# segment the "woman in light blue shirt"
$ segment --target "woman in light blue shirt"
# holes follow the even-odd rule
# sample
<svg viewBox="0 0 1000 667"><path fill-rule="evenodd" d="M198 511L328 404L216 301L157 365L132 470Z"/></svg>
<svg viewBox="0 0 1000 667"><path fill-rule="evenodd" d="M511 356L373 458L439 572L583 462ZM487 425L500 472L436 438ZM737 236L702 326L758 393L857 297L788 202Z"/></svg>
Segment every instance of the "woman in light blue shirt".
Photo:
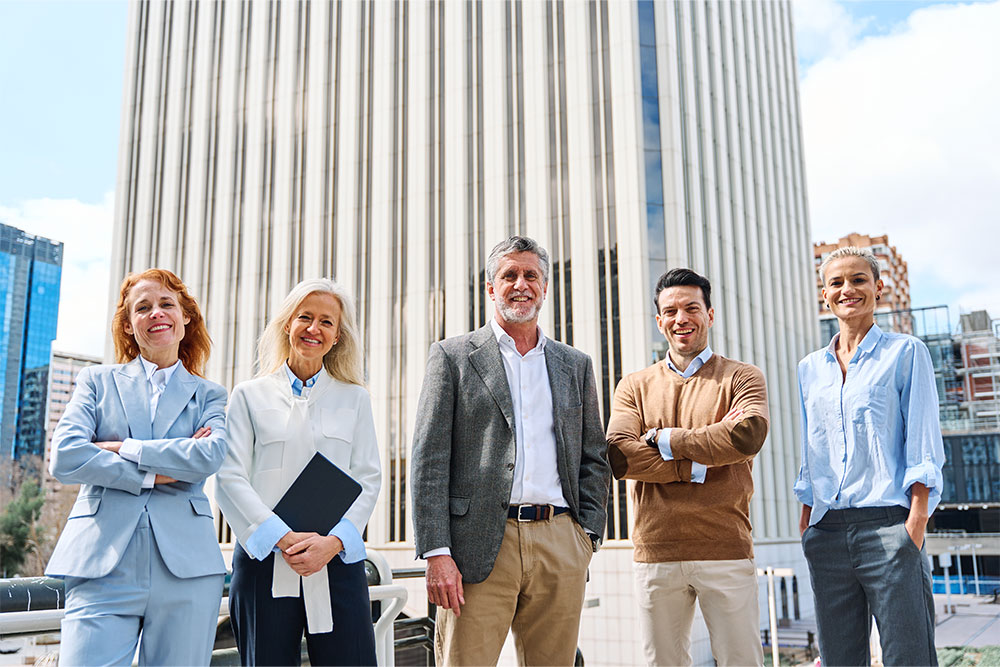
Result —
<svg viewBox="0 0 1000 667"><path fill-rule="evenodd" d="M869 642L871 615L877 620L885 665L936 665L930 569L923 545L927 521L939 501L944 458L934 372L928 349L917 337L882 331L875 323L874 312L883 290L878 261L870 251L847 246L831 253L820 267L825 302L838 319L840 330L827 347L809 355L799 363L798 374L803 426L802 466L794 490L803 506L800 522L803 548L810 570L815 600L821 660L830 665L870 665Z"/></svg>

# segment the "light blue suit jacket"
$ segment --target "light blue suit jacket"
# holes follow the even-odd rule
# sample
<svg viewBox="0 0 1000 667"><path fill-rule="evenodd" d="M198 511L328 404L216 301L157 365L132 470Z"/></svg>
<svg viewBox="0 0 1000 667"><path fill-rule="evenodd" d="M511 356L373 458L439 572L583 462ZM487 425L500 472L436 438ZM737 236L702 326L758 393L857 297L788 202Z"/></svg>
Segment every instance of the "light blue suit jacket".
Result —
<svg viewBox="0 0 1000 667"><path fill-rule="evenodd" d="M188 578L226 572L219 548L210 503L203 491L204 480L218 470L226 454L225 416L226 392L222 386L192 375L182 365L175 371L158 402L155 421L150 425L149 387L139 358L127 364L89 367L80 372L74 394L54 433L50 471L60 482L83 484L45 572L51 576L102 578L116 567L129 543L144 509L148 514L158 550L169 570L177 577ZM121 441L128 437L142 441L139 463L131 462L92 443L103 441ZM179 481L146 489L141 487L147 471L171 477ZM192 434L202 426L210 426L213 432L207 438L193 439Z"/></svg>

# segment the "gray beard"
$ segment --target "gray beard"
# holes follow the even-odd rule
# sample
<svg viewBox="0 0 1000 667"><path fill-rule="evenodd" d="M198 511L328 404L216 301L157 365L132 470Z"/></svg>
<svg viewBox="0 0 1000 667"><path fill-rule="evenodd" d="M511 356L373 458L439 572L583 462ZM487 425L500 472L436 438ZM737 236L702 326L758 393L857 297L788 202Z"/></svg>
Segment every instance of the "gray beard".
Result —
<svg viewBox="0 0 1000 667"><path fill-rule="evenodd" d="M531 311L523 315L517 313L515 309L501 300L496 302L496 309L505 321L513 323L527 323L537 318L541 307L541 302L537 302Z"/></svg>

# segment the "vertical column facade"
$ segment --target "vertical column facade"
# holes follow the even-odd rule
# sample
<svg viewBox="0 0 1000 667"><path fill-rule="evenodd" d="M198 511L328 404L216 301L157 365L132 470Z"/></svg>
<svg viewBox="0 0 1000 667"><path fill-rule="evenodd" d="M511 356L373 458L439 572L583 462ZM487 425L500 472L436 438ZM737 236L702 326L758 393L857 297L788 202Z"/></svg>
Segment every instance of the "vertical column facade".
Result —
<svg viewBox="0 0 1000 667"><path fill-rule="evenodd" d="M541 325L546 333L593 356L605 420L618 379L663 357L664 344L653 323L652 284L667 267L690 266L714 281L714 351L760 365L769 380L771 433L756 465L752 515L758 540L795 538L797 509L790 491L799 459L795 362L818 344L790 4L785 0L767 3L545 0L380 2L139 2L131 5L112 275L159 265L177 271L199 298L215 345L207 372L228 386L253 376L255 339L287 290L304 276L334 276L356 295L385 474L383 492L367 534L370 544L387 547L412 543L407 484L408 452L427 348L434 341L482 326L493 313L485 292L485 257L492 245L514 232L533 236L550 250L553 264ZM608 540L628 546L629 508L625 483L612 484Z"/></svg>

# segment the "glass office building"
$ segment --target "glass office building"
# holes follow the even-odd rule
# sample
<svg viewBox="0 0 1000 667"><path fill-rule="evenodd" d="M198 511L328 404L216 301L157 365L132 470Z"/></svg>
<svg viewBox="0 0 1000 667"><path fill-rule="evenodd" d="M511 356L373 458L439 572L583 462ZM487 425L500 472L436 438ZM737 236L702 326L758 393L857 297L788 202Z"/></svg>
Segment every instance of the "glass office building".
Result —
<svg viewBox="0 0 1000 667"><path fill-rule="evenodd" d="M3 316L2 336L0 342L0 456L7 459L43 454L45 447L47 386L52 341L56 338L63 247L61 243L29 234L10 226L0 224L0 306Z"/></svg>

